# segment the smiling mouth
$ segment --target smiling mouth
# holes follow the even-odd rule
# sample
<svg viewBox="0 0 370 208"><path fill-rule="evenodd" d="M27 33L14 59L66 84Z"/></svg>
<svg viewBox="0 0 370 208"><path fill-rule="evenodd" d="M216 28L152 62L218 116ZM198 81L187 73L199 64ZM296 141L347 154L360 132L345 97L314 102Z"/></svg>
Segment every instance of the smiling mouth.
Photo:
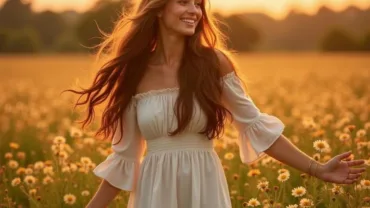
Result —
<svg viewBox="0 0 370 208"><path fill-rule="evenodd" d="M189 25L195 25L196 21L193 19L187 19L185 18L180 20Z"/></svg>

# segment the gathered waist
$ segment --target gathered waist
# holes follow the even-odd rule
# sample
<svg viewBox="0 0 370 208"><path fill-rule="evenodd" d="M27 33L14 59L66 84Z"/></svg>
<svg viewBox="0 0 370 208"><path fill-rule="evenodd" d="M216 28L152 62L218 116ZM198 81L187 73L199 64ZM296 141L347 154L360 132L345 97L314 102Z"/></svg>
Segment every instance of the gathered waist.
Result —
<svg viewBox="0 0 370 208"><path fill-rule="evenodd" d="M151 154L156 152L167 151L175 150L190 149L201 149L212 150L213 148L213 140L209 140L205 135L193 133L189 134L190 133L185 133L180 135L159 137L154 139L150 139L146 140L147 144L147 154Z"/></svg>

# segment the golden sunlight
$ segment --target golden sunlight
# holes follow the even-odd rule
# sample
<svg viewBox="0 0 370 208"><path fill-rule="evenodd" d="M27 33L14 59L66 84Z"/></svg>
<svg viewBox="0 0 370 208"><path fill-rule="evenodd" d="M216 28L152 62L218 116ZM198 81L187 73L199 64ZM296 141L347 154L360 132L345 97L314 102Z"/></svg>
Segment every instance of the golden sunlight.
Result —
<svg viewBox="0 0 370 208"><path fill-rule="evenodd" d="M315 14L320 6L327 6L332 9L338 11L342 10L351 5L364 9L370 8L370 0L276 0L272 1L260 0L210 0L212 9L225 14L229 14L235 12L262 12L278 19L284 18L291 8L309 14ZM33 1L33 10L39 11L49 9L56 11L60 11L72 9L82 12L86 10L94 4L98 0L52 0L54 1L46 0L23 0L26 1ZM0 0L0 6L4 1L6 0Z"/></svg>

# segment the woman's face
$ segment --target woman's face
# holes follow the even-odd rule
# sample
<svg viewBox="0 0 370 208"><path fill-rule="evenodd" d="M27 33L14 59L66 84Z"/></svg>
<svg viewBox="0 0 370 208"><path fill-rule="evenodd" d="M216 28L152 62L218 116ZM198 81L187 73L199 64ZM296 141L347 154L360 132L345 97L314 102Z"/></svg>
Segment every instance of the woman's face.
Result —
<svg viewBox="0 0 370 208"><path fill-rule="evenodd" d="M199 22L202 17L202 12L201 8L202 0L168 0L168 2L164 8L159 15L160 25L165 29L183 35L192 36L195 32L195 30Z"/></svg>

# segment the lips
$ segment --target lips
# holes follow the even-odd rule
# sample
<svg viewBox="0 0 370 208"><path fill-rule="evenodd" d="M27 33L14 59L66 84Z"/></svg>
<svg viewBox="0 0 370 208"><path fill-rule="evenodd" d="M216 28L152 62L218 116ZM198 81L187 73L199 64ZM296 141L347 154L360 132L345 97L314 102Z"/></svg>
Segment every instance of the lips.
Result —
<svg viewBox="0 0 370 208"><path fill-rule="evenodd" d="M194 25L196 23L196 19L190 18L181 18L180 20L188 24Z"/></svg>

